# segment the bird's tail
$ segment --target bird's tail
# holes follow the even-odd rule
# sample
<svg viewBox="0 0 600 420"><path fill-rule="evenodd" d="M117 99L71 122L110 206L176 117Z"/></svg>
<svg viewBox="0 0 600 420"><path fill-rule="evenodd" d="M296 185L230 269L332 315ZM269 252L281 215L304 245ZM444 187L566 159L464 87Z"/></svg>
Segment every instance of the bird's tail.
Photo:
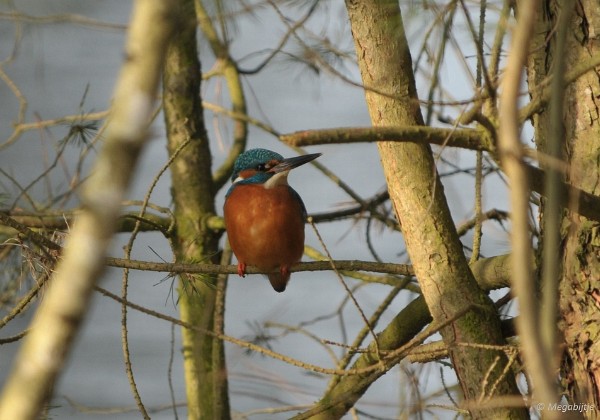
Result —
<svg viewBox="0 0 600 420"><path fill-rule="evenodd" d="M290 277L290 272L284 273L279 272L276 272L268 274L268 278L274 290L279 293L285 291L288 282Z"/></svg>

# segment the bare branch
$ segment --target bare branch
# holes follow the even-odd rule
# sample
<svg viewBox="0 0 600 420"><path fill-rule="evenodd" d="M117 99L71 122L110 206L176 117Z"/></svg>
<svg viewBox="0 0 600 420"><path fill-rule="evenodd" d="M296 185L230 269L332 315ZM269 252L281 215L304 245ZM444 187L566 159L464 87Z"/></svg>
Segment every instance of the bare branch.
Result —
<svg viewBox="0 0 600 420"><path fill-rule="evenodd" d="M473 150L493 151L495 148L493 142L488 133L481 130L469 129L447 129L422 126L414 126L392 127L352 127L302 131L289 134L284 134L280 136L281 141L294 146L310 146L324 144L356 143L385 141L394 142L405 142L428 143L442 146L455 147Z"/></svg>
<svg viewBox="0 0 600 420"><path fill-rule="evenodd" d="M137 158L146 138L147 125L151 115L167 43L174 26L171 2L160 0L138 0L135 5L126 48L128 58L123 67L116 90L111 123L105 144L83 194L85 208L75 224L63 257L56 269L53 279L32 323L31 333L27 336L0 399L0 418L13 419L36 419L50 396L50 391L65 361L72 343L87 309L94 283L104 266L104 256L110 243L120 209L120 204L132 174Z"/></svg>
<svg viewBox="0 0 600 420"><path fill-rule="evenodd" d="M522 342L526 368L534 383L534 397L546 405L557 401L556 386L553 374L549 368L552 364L550 356L544 349L540 334L536 300L536 289L532 270L533 248L529 224L529 196L530 192L527 171L523 161L523 147L519 139L520 127L517 106L522 73L529 47L530 38L534 28L535 15L540 12L540 4L535 0L522 0L519 5L519 19L513 38L504 79L500 107L499 154L505 171L510 181L511 219L512 224L511 241L514 254L513 275L514 292L518 299L520 312L517 324ZM550 410L546 413L550 417L554 413Z"/></svg>

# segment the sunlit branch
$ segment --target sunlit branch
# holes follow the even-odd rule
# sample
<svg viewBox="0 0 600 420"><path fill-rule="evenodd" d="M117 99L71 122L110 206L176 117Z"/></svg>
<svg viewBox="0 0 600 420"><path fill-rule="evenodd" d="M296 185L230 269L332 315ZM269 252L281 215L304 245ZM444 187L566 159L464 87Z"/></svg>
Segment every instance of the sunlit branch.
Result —
<svg viewBox="0 0 600 420"><path fill-rule="evenodd" d="M357 143L387 141L409 142L438 144L448 147L455 147L473 150L481 150L495 153L495 148L487 132L473 129L448 129L414 126L405 127L381 127L339 128L301 131L280 136L281 140L291 145L298 146L311 146L323 144ZM596 196L565 183L563 188L571 197L579 197L579 204L577 210L580 214L594 220L600 221L600 197ZM525 167L532 181L532 190L543 195L545 174L544 170L526 164Z"/></svg>
<svg viewBox="0 0 600 420"><path fill-rule="evenodd" d="M534 399L548 405L557 401L557 392L554 374L549 368L552 366L551 357L544 349L540 333L539 317L537 312L536 289L532 268L533 247L529 223L529 198L530 192L529 179L524 161L523 147L520 140L520 124L517 106L523 67L525 63L536 16L541 8L536 0L525 0L520 3L518 22L514 32L504 78L499 111L500 122L499 141L499 153L503 168L510 182L511 219L512 226L511 241L514 254L513 275L513 289L518 301L520 314L517 325L521 339L526 368L534 384L533 391ZM549 410L547 418L555 418L557 414Z"/></svg>
<svg viewBox="0 0 600 420"><path fill-rule="evenodd" d="M229 97L233 113L243 115L247 113L247 109L245 96L240 74L236 63L229 53L229 48L228 41L220 38L212 21L202 1L196 0L194 2L198 25L209 42L211 49L217 59L217 73L224 78L228 88ZM230 149L227 157L220 167L216 169L213 175L213 181L216 191L220 188L227 182L237 156L245 149L246 145L248 130L248 122L242 119L234 119L234 130L233 143Z"/></svg>
<svg viewBox="0 0 600 420"><path fill-rule="evenodd" d="M280 139L284 142L294 146L310 146L322 144L359 143L385 141L412 142L436 144L442 146L455 147L473 150L493 151L494 147L491 139L486 132L473 129L449 129L420 126L407 126L403 127L350 127L300 131L293 133L280 135Z"/></svg>
<svg viewBox="0 0 600 420"><path fill-rule="evenodd" d="M0 397L0 418L13 419L38 419L48 403L58 376L64 366L75 338L87 311L94 284L105 265L104 260L120 211L120 205L131 179L137 159L147 137L148 122L151 116L167 44L174 29L173 2L155 1L136 1L132 15L130 29L125 47L127 56L118 79L112 109L113 115L107 136L82 195L84 209L71 230L69 244L64 250L51 279L50 284L31 324L31 329L14 361Z"/></svg>

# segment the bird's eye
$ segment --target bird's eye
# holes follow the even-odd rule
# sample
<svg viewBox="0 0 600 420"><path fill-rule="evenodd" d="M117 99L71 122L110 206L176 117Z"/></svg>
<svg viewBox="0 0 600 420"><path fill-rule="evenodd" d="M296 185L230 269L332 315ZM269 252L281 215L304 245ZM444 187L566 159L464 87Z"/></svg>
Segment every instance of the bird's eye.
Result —
<svg viewBox="0 0 600 420"><path fill-rule="evenodd" d="M262 171L261 172L266 170L266 165L263 163L261 163L257 165L256 168L258 171Z"/></svg>

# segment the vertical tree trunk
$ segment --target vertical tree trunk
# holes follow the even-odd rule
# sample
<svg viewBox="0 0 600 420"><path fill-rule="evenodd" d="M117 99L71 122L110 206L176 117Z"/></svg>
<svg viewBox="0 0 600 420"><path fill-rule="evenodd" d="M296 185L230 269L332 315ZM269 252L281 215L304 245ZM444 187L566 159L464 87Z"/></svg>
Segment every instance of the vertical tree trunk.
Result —
<svg viewBox="0 0 600 420"><path fill-rule="evenodd" d="M565 346L562 368L563 380L571 402L600 406L600 313L598 309L600 302L600 263L598 255L600 248L600 233L599 224L579 215L576 208L569 207L569 211L563 213L561 227L561 269L559 289L559 318ZM569 165L566 175L567 182L591 194L600 195L600 124L599 120L600 70L592 69L565 88L564 134L566 159ZM567 31L565 60L566 68L565 74L599 53L600 13L597 0L582 0L577 3ZM557 58L553 36L561 9L558 0L545 0L544 11L538 18L536 31L537 41L532 47L533 52L527 69L532 99L542 95L542 90L535 88L550 74ZM550 117L549 110L545 109L533 118L537 145L542 152L546 152L549 135ZM596 410L584 410L583 414L590 418L595 418ZM576 202L576 197L570 197L566 203L570 206ZM543 217L546 208L542 205L541 212Z"/></svg>
<svg viewBox="0 0 600 420"><path fill-rule="evenodd" d="M168 149L171 156L185 143L189 141L171 165L172 183L172 194L175 208L176 230L174 241L175 254L178 262L211 261L218 263L218 235L203 224L207 217L215 214L214 201L215 190L212 181L209 141L204 124L200 95L201 72L197 49L195 12L193 0L180 0L183 17L176 35L168 51L163 80L163 100L168 139ZM189 419L229 419L229 407L227 390L226 369L223 354L223 343L219 340L195 331L183 329L182 334L188 413ZM180 276L179 305L182 320L208 330L214 330L214 313L216 294L216 276L185 276Z"/></svg>
<svg viewBox="0 0 600 420"><path fill-rule="evenodd" d="M574 213L566 214L563 224L569 229L563 251L563 271L559 290L561 315L567 348L564 367L570 396L574 402L591 403L600 408L600 313L598 309L600 302L600 224ZM565 95L568 100L566 119L567 160L571 164L566 181L583 190L600 197L600 123L599 119L600 93L600 70L596 67L567 88ZM573 21L573 27L569 34L567 49L570 53L567 61L570 65L568 69L600 53L600 11L597 0L581 0ZM596 410L588 410L585 415L596 418Z"/></svg>
<svg viewBox="0 0 600 420"><path fill-rule="evenodd" d="M381 142L378 145L391 199L401 224L408 252L425 299L435 323L451 323L441 331L466 400L472 400L471 413L475 418L526 418L528 413L522 408L503 408L485 409L477 407L476 401L480 398L519 395L513 376L501 373L507 363L505 355L500 352L465 346L464 344L504 344L496 311L490 300L477 285L469 268L451 217L429 146L424 144ZM373 125L382 126L423 125L412 70L412 62L397 0L346 0L368 107ZM498 383L492 396L487 394L486 383Z"/></svg>
<svg viewBox="0 0 600 420"><path fill-rule="evenodd" d="M570 210L562 213L560 242L561 262L559 290L559 318L565 346L562 368L563 380L570 402L593 404L597 410L584 410L583 414L589 418L595 418L600 404L600 315L598 309L600 302L600 224L577 214L577 209L572 207L578 197L570 197L567 203ZM600 195L600 87L600 70L595 67L566 87L564 95L564 138L566 159L569 165L566 175L567 182L591 194ZM597 0L581 0L576 2L574 12L568 23L565 57L558 57L552 37L561 9L566 3L555 0L544 0L544 13L539 16L536 42L533 46L528 71L531 95L533 99L542 93L534 88L549 75L558 58L565 59L566 74L600 52L600 11ZM542 152L546 152L551 117L545 108L534 120L537 146ZM542 216L546 210L541 207ZM542 235L542 244L546 243Z"/></svg>

